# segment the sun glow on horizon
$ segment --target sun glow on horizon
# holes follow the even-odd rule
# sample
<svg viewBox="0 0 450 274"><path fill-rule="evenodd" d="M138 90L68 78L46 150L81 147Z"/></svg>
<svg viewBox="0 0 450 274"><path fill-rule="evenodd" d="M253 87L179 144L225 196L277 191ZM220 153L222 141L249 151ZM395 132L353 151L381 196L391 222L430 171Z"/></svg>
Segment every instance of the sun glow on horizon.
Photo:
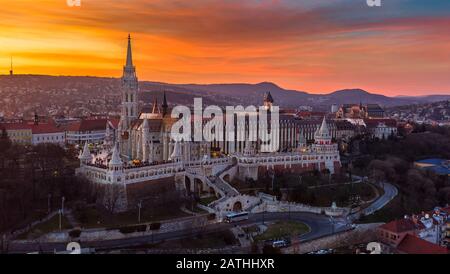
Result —
<svg viewBox="0 0 450 274"><path fill-rule="evenodd" d="M65 1L0 0L2 11L0 19L0 75L9 72L11 55L16 74L35 74L120 77L125 59L127 33L132 33L134 59L139 79L171 83L247 83L272 82L284 88L315 93L326 93L345 88L361 88L370 92L388 95L421 95L450 93L450 36L446 27L450 22L450 11L445 12L442 8L423 10L415 9L415 0L408 1L411 6L403 6L402 1L393 1L385 4L382 10L351 4L349 0L333 1L293 1L251 0L247 1L223 0L200 1L144 0L127 1L117 0L82 0L82 7L68 7ZM357 14L364 12L364 19Z"/></svg>

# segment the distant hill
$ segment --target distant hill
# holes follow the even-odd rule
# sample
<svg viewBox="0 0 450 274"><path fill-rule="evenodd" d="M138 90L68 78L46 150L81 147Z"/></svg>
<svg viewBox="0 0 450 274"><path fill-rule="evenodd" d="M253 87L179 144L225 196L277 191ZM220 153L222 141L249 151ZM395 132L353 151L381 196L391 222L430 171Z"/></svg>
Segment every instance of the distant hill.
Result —
<svg viewBox="0 0 450 274"><path fill-rule="evenodd" d="M328 109L333 104L341 105L347 103L375 103L386 107L439 101L450 100L450 95L435 95L416 97L407 96L391 97L372 93L359 89L348 89L335 91L328 94L312 94L302 91L284 89L273 83L265 82L254 84L237 83L227 84L175 84L146 81L140 81L140 98L146 104L150 104L156 96L161 103L163 93L165 90L170 104L177 104L192 105L194 97L202 97L204 104L231 105L261 105L264 93L270 91L277 105L286 108L296 108L302 105L308 105L320 109ZM71 76L19 75L12 76L2 75L0 79L0 94L7 108L6 112L12 115L23 112L30 112L38 110L43 112L49 109L54 113L62 112L71 114L70 110L75 101L78 108L77 112L82 114L94 110L101 113L105 108L110 112L114 112L120 102L120 80L116 78ZM86 107L83 102L87 102L92 106Z"/></svg>
<svg viewBox="0 0 450 274"><path fill-rule="evenodd" d="M439 101L450 99L450 95L435 95L416 97L390 97L383 95L371 93L361 89L347 89L335 91L328 94L312 94L302 91L284 89L273 83L267 82L253 84L208 84L204 85L194 84L178 84L158 83L159 88L179 92L199 95L219 104L225 103L232 104L260 104L264 93L271 92L272 96L278 105L291 108L303 105L309 105L318 108L327 108L333 104L341 105L347 103L379 104L386 107ZM151 82L143 82L143 86L151 86L155 84Z"/></svg>

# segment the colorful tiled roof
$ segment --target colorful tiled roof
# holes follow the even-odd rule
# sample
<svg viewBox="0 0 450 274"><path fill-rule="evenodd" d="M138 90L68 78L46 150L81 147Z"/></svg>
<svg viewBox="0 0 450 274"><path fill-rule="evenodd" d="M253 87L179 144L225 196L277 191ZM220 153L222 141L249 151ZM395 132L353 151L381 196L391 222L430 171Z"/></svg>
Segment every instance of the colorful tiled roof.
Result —
<svg viewBox="0 0 450 274"><path fill-rule="evenodd" d="M397 249L400 253L413 254L449 254L446 248L419 238L413 235L407 234L402 240L397 247Z"/></svg>
<svg viewBox="0 0 450 274"><path fill-rule="evenodd" d="M401 219L397 220L394 220L379 227L382 229L384 229L394 233L399 233L411 231L416 229L417 228L415 223L410 219Z"/></svg>

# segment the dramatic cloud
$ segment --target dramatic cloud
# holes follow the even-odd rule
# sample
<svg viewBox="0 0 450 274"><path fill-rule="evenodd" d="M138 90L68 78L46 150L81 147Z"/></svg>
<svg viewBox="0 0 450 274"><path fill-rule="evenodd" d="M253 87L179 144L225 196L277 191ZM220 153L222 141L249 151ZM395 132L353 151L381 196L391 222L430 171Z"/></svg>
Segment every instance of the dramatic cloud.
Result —
<svg viewBox="0 0 450 274"><path fill-rule="evenodd" d="M285 87L314 92L328 92L336 89L358 87L387 94L415 94L450 92L450 37L448 30L450 19L450 2L445 0L432 2L415 0L384 0L382 8L369 8L363 0L196 0L189 1L157 0L82 0L82 7L67 7L65 0L18 0L12 1L0 0L2 11L0 19L0 69L7 72L11 54L18 73L35 73L118 76L123 62L125 37L132 32L138 73L141 79L181 83L242 82L273 81Z"/></svg>

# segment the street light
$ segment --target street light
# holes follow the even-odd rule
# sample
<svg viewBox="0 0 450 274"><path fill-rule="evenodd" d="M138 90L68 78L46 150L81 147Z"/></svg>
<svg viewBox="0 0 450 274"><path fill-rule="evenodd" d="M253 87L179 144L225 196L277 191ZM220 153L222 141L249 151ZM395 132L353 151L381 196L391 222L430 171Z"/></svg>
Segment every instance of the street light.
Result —
<svg viewBox="0 0 450 274"><path fill-rule="evenodd" d="M291 205L289 202L288 209L288 219L291 220Z"/></svg>
<svg viewBox="0 0 450 274"><path fill-rule="evenodd" d="M64 216L64 207L65 197L63 196L62 198L61 211Z"/></svg>
<svg viewBox="0 0 450 274"><path fill-rule="evenodd" d="M141 221L141 212L142 204L142 200L140 200L138 204L138 223L142 222Z"/></svg>
<svg viewBox="0 0 450 274"><path fill-rule="evenodd" d="M48 214L49 214L51 210L50 206L52 206L50 204L52 195L50 192L48 195Z"/></svg>
<svg viewBox="0 0 450 274"><path fill-rule="evenodd" d="M332 234L334 234L335 233L334 220L332 216L330 216L330 218L332 229Z"/></svg>
<svg viewBox="0 0 450 274"><path fill-rule="evenodd" d="M59 213L59 229L61 232L62 228L62 212L60 208Z"/></svg>

